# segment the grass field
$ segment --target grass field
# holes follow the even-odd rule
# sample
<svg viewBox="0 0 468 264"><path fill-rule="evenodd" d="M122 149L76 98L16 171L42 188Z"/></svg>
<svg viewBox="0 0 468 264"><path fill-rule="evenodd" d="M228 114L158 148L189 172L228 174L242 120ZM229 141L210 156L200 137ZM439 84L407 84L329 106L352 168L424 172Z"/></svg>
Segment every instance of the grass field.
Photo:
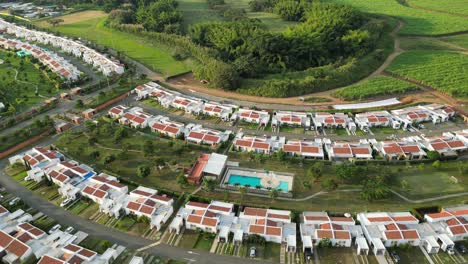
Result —
<svg viewBox="0 0 468 264"><path fill-rule="evenodd" d="M412 84L396 79L389 77L379 76L381 77L374 77L364 81L338 90L331 95L348 101L366 99L371 97L387 95L399 95L403 94L407 92L419 90L419 88Z"/></svg>
<svg viewBox="0 0 468 264"><path fill-rule="evenodd" d="M170 55L172 51L170 48L155 42L148 38L138 36L134 34L119 31L105 27L104 23L106 15L98 11L86 11L60 17L67 22L56 27L52 27L45 21L36 22L38 26L70 36L84 38L99 44L121 52L134 59L144 64L153 70L167 76L173 75L185 72L190 70L191 61L177 61ZM90 16L88 12L92 12L96 17Z"/></svg>
<svg viewBox="0 0 468 264"><path fill-rule="evenodd" d="M440 51L410 51L404 53L396 58L387 70L412 79L418 80L439 90L456 97L468 97L468 55L450 52Z"/></svg>
<svg viewBox="0 0 468 264"><path fill-rule="evenodd" d="M206 0L178 0L179 5L178 8L183 14L183 29L186 30L191 25L202 22L215 21L223 21L224 19L218 11L209 8ZM282 31L291 26L297 24L294 22L283 21L280 17L274 14L265 12L251 12L248 5L251 0L225 0L226 6L237 9L244 9L247 13L248 18L261 20L269 30L279 32L277 31Z"/></svg>
<svg viewBox="0 0 468 264"><path fill-rule="evenodd" d="M57 141L56 145L66 153L75 159L101 171L107 171L112 174L118 175L122 178L136 183L137 184L159 189L174 190L179 192L193 190L189 187L182 189L176 182L176 175L181 172L177 167L181 167L188 168L202 152L210 152L211 150L207 147L191 145L185 145L184 141L162 139L155 136L138 134L133 130L128 129L129 136L118 143L115 143L112 136L106 135L98 136L98 145L90 145L86 136L82 135L64 135ZM145 157L142 151L142 147L147 140L151 140L155 146L155 154L149 157ZM136 175L137 167L143 164L147 164L151 166L151 174L145 178L141 178ZM171 164L160 170L152 165L157 158L163 159L166 163ZM111 154L117 157L112 163L105 164L104 159ZM128 146L128 151L124 154L119 154L123 145ZM89 155L95 150L99 151L99 157L95 158Z"/></svg>
<svg viewBox="0 0 468 264"><path fill-rule="evenodd" d="M401 5L395 0L329 0L327 1L352 5L360 10L372 13L386 15L396 17L404 21L405 25L401 31L404 34L416 34L433 35L468 30L468 21L466 18L435 12L413 8ZM428 2L440 3L440 1L425 0ZM450 0L446 0L443 2L453 2ZM460 2L463 0L459 0L456 2Z"/></svg>
<svg viewBox="0 0 468 264"><path fill-rule="evenodd" d="M468 15L468 2L465 0L435 0L437 1L431 0L406 0L407 3L411 6L427 9L458 14Z"/></svg>
<svg viewBox="0 0 468 264"><path fill-rule="evenodd" d="M53 87L55 87L54 82L48 79L48 75L37 68L30 62L28 58L21 58L12 52L0 50L0 60L4 60L4 63L0 64L0 83L8 83L15 80L16 75L16 82L18 85L17 89L10 90L6 97L0 96L0 101L4 103L10 103L14 105L17 111L28 108L37 104L47 98L57 94L58 90ZM21 68L21 62L23 62L23 66Z"/></svg>
<svg viewBox="0 0 468 264"><path fill-rule="evenodd" d="M428 38L414 37L406 37L400 39L400 47L404 50L435 50L456 51L460 51L462 52L467 50L462 45L468 46L468 38L466 39L466 43L459 45L455 43L456 39L452 42L452 38L434 38L426 37ZM463 36L465 35L460 35Z"/></svg>

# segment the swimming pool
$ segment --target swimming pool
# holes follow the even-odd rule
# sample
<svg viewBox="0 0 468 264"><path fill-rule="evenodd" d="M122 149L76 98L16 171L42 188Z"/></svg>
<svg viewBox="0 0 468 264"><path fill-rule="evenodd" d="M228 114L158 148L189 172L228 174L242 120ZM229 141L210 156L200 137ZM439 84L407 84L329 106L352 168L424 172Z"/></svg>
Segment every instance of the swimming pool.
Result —
<svg viewBox="0 0 468 264"><path fill-rule="evenodd" d="M238 184L242 186L246 186L248 185L251 187L255 188L257 186L262 186L260 187L265 188L261 183L261 178L256 177L239 175L231 174L227 183L233 185L234 185ZM279 185L275 189L285 192L289 192L289 186L288 182L282 181L280 181Z"/></svg>

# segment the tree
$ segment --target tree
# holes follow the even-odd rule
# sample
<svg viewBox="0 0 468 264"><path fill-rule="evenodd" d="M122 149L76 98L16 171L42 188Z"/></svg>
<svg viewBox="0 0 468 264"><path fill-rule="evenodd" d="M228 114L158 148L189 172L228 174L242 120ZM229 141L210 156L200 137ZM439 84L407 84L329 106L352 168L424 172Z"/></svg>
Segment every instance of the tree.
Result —
<svg viewBox="0 0 468 264"><path fill-rule="evenodd" d="M437 169L440 168L440 164L441 165L439 160L435 160L432 164L433 167Z"/></svg>
<svg viewBox="0 0 468 264"><path fill-rule="evenodd" d="M179 186L182 187L186 186L188 182L187 178L183 173L179 173L176 178L176 181Z"/></svg>
<svg viewBox="0 0 468 264"><path fill-rule="evenodd" d="M269 192L269 197L270 197L272 201L276 200L279 194L277 189L271 189Z"/></svg>
<svg viewBox="0 0 468 264"><path fill-rule="evenodd" d="M243 201L244 197L247 192L247 191L246 187L243 186L239 188L239 192L241 196L241 201Z"/></svg>
<svg viewBox="0 0 468 264"><path fill-rule="evenodd" d="M276 152L276 156L279 161L284 161L285 157L286 157L286 153L281 149Z"/></svg>
<svg viewBox="0 0 468 264"><path fill-rule="evenodd" d="M390 190L386 184L378 180L374 180L370 179L364 183L361 193L361 197L366 200L369 201L378 200L383 199L389 196L390 192Z"/></svg>
<svg viewBox="0 0 468 264"><path fill-rule="evenodd" d="M82 100L80 99L79 98L76 102L75 107L80 109L84 107L84 104Z"/></svg>
<svg viewBox="0 0 468 264"><path fill-rule="evenodd" d="M146 157L153 155L155 151L155 148L153 142L151 140L147 140L142 147L143 147L143 152Z"/></svg>
<svg viewBox="0 0 468 264"><path fill-rule="evenodd" d="M312 177L315 181L317 181L322 177L324 168L324 164L321 162L315 162L307 172L308 176Z"/></svg>
<svg viewBox="0 0 468 264"><path fill-rule="evenodd" d="M203 180L203 189L207 190L205 191L210 191L210 192L214 191L216 187L217 181L213 179L209 179L207 178Z"/></svg>
<svg viewBox="0 0 468 264"><path fill-rule="evenodd" d="M124 127L121 127L117 129L114 133L114 142L118 142L123 138L127 137L128 136L128 132L127 131Z"/></svg>
<svg viewBox="0 0 468 264"><path fill-rule="evenodd" d="M326 179L323 183L322 181L322 188L323 188L328 191L336 190L335 189L339 186L338 185L334 179L330 178Z"/></svg>
<svg viewBox="0 0 468 264"><path fill-rule="evenodd" d="M440 156L439 152L435 151L428 151L426 154L428 159L436 161L434 160L440 160Z"/></svg>
<svg viewBox="0 0 468 264"><path fill-rule="evenodd" d="M116 158L114 154L111 154L107 155L104 159L104 164L108 164L114 161L115 161Z"/></svg>
<svg viewBox="0 0 468 264"><path fill-rule="evenodd" d="M100 152L97 150L92 151L90 154L89 154L91 158L96 159L100 156Z"/></svg>
<svg viewBox="0 0 468 264"><path fill-rule="evenodd" d="M58 25L59 24L64 22L64 20L59 18L50 18L52 19L48 19L47 22L48 23L54 27Z"/></svg>
<svg viewBox="0 0 468 264"><path fill-rule="evenodd" d="M147 165L141 165L137 167L137 176L141 177L142 178L146 178L151 172L151 168Z"/></svg>

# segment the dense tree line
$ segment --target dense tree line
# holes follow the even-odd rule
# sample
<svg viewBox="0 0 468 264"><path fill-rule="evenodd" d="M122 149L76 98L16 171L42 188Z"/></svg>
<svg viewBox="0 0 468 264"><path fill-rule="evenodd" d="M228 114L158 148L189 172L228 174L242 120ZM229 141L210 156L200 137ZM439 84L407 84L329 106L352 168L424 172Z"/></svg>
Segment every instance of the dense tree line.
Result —
<svg viewBox="0 0 468 264"><path fill-rule="evenodd" d="M230 63L241 77L254 77L268 73L277 73L287 71L296 71L329 64L343 58L362 56L374 47L376 41L379 37L383 26L369 22L361 13L350 7L341 5L316 3L310 6L304 17L304 22L281 33L274 33L266 30L259 21L240 21L203 23L194 25L190 28L189 35L194 42L200 45L214 48L220 52L220 58L224 61Z"/></svg>

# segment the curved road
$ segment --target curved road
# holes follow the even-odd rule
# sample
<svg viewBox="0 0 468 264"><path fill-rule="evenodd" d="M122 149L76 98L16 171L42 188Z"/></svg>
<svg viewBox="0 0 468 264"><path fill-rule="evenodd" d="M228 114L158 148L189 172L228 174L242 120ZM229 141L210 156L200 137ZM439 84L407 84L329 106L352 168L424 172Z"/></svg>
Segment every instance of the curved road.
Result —
<svg viewBox="0 0 468 264"><path fill-rule="evenodd" d="M155 241L150 240L124 233L108 227L80 217L73 214L60 207L58 207L24 187L15 180L3 172L7 162L5 159L0 161L0 184L9 192L19 197L29 205L57 221L62 225L67 226L72 226L76 229L123 246L134 249L139 249L155 243ZM257 264L262 262L244 258L215 255L207 252L194 250L188 251L177 247L162 244L146 249L146 252L165 258L170 258L185 261L211 264L228 263L226 264L247 263Z"/></svg>

